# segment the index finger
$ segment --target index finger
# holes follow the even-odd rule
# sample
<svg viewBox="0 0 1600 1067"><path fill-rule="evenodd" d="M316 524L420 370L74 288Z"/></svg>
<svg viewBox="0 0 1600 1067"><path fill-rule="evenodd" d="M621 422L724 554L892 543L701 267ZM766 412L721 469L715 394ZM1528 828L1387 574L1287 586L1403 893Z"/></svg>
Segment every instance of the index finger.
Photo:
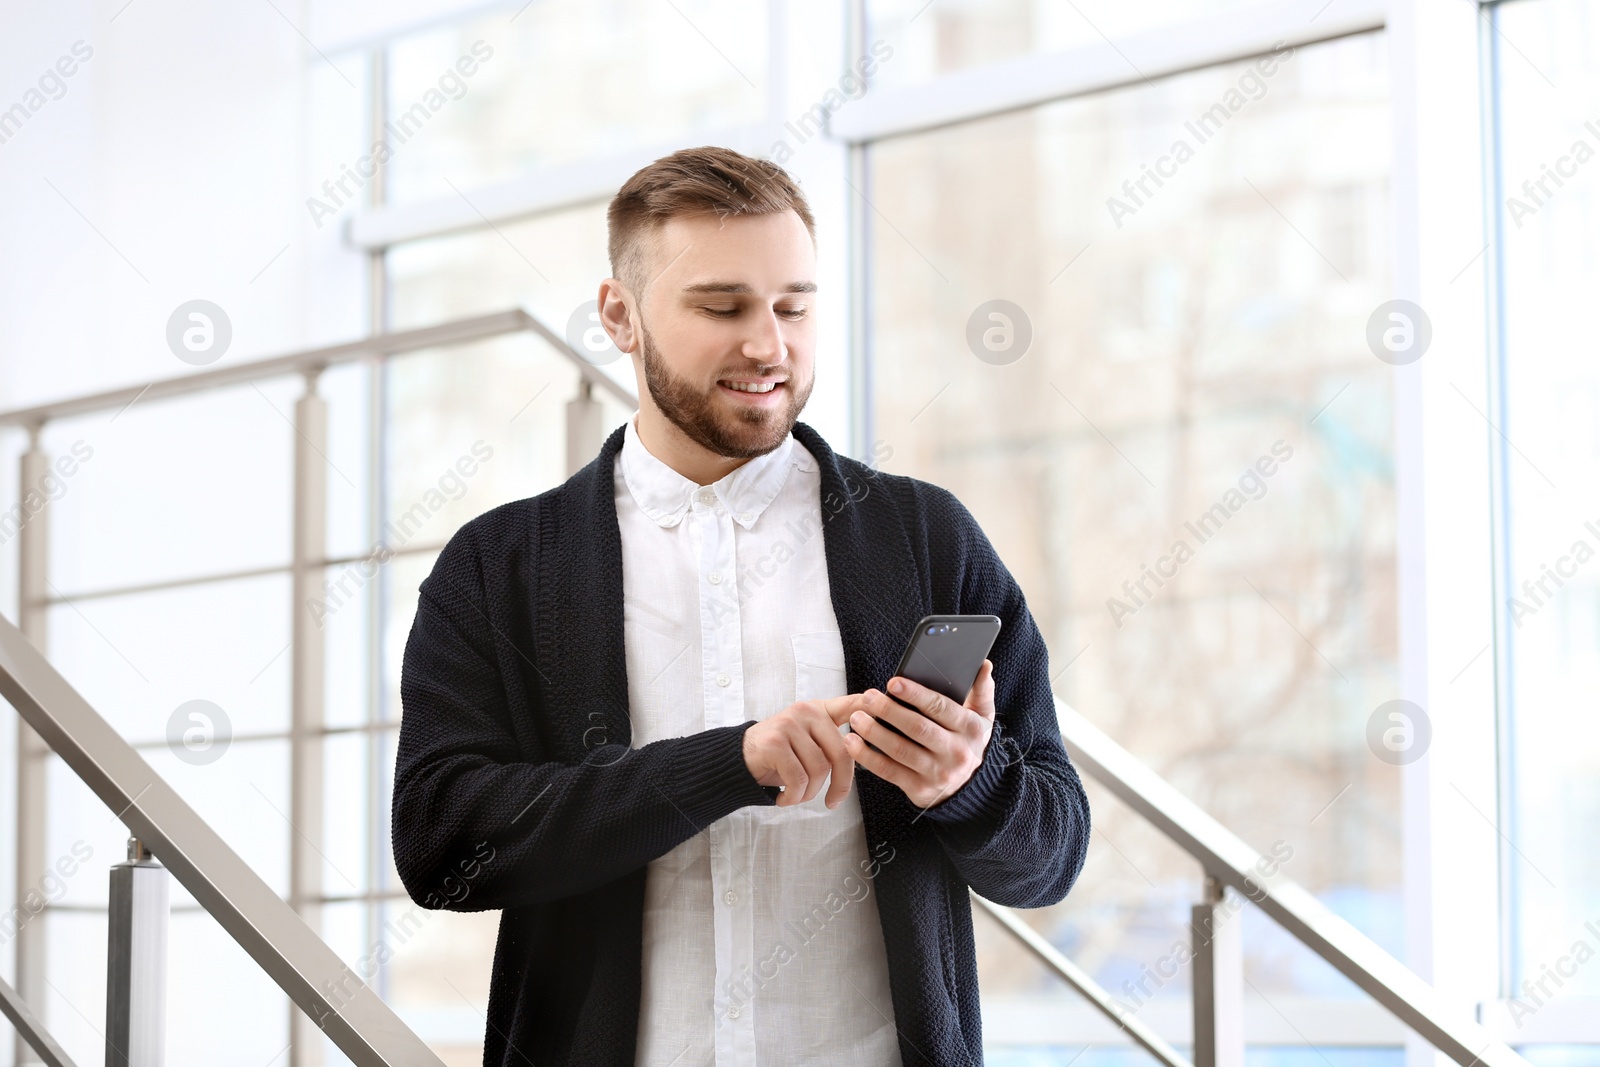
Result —
<svg viewBox="0 0 1600 1067"><path fill-rule="evenodd" d="M993 707L993 696L994 686L992 662L986 658L983 662L978 675L969 691L964 706L975 711L983 717L992 721L995 715Z"/></svg>
<svg viewBox="0 0 1600 1067"><path fill-rule="evenodd" d="M851 713L860 705L859 694L850 694L829 698L818 700L836 727L848 724Z"/></svg>
<svg viewBox="0 0 1600 1067"><path fill-rule="evenodd" d="M828 808L835 808L850 793L855 763L837 730L823 727L819 721L811 730L811 735L831 764L830 780L826 792L825 803Z"/></svg>

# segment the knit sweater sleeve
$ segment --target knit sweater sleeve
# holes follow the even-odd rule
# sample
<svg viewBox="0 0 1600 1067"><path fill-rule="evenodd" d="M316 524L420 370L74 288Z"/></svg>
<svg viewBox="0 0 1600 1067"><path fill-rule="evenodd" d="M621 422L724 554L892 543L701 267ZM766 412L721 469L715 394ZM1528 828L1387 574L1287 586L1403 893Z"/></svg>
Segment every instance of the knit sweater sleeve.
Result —
<svg viewBox="0 0 1600 1067"><path fill-rule="evenodd" d="M1083 866L1090 834L1090 808L1081 781L1063 746L1051 688L1046 647L1018 586L972 515L951 493L931 487L925 513L932 550L959 568L959 610L963 613L998 615L1003 625L989 657L993 664L996 718L982 763L960 790L926 811L950 859L976 893L998 904L1028 908L1055 904L1065 897Z"/></svg>
<svg viewBox="0 0 1600 1067"><path fill-rule="evenodd" d="M770 792L754 780L743 759L743 734L751 722L658 741L634 749L617 743L588 746L580 762L528 759L512 726L512 715L540 717L541 706L510 708L500 666L505 655L527 658L529 650L516 648L491 620L469 523L446 547L420 591L417 612L405 647L400 688L403 707L392 800L392 848L399 876L412 898L424 906L469 911L518 907L584 893L638 869L741 806L775 803Z"/></svg>

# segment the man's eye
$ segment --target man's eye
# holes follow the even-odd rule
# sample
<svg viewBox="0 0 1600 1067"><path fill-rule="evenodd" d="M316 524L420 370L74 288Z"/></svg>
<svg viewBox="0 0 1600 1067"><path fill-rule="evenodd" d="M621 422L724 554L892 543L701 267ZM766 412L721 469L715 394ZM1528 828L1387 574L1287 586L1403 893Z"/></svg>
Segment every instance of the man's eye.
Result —
<svg viewBox="0 0 1600 1067"><path fill-rule="evenodd" d="M738 313L738 307L727 308L709 307L709 306L704 309L714 316L721 318L728 318L732 317Z"/></svg>
<svg viewBox="0 0 1600 1067"><path fill-rule="evenodd" d="M804 316L807 312L808 308L804 306L797 307L783 308L778 309L778 313L790 319L798 319Z"/></svg>

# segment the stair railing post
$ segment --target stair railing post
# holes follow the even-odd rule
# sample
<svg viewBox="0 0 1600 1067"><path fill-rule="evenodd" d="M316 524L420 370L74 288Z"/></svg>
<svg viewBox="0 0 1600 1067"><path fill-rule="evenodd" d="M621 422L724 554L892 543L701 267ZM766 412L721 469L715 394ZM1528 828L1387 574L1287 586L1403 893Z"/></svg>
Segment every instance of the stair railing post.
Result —
<svg viewBox="0 0 1600 1067"><path fill-rule="evenodd" d="M48 651L48 604L49 497L42 489L51 474L50 458L42 443L43 423L29 426L29 447L20 460L18 500L15 510L0 518L0 533L18 538L18 626L38 649ZM36 897L48 871L45 841L47 748L34 730L19 717L16 744L16 835L15 898L19 905ZM26 910L15 937L15 989L23 1001L44 1013L48 908L42 908L41 913L29 920ZM43 1062L19 1032L15 1037L14 1062L22 1067Z"/></svg>
<svg viewBox="0 0 1600 1067"><path fill-rule="evenodd" d="M166 984L169 905L169 875L136 837L128 839L128 860L110 868L105 1065L109 1067L165 1067Z"/></svg>
<svg viewBox="0 0 1600 1067"><path fill-rule="evenodd" d="M320 367L306 370L304 393L295 403L294 436L291 659L290 824L289 903L316 935L322 936L324 794L324 738L325 646L321 620L313 608L325 594L327 544L328 401L318 394ZM323 1037L315 1022L292 1003L289 1007L289 1067L319 1067L324 1061Z"/></svg>
<svg viewBox="0 0 1600 1067"><path fill-rule="evenodd" d="M571 476L590 462L597 454L603 441L602 411L600 402L594 397L592 383L586 378L580 378L578 395L567 403L565 411L566 425L566 458L567 476Z"/></svg>
<svg viewBox="0 0 1600 1067"><path fill-rule="evenodd" d="M1229 908L1225 884L1208 874L1204 880L1203 900L1192 908L1194 1061L1195 1067L1243 1067L1244 1057L1243 1004L1243 955L1239 907Z"/></svg>

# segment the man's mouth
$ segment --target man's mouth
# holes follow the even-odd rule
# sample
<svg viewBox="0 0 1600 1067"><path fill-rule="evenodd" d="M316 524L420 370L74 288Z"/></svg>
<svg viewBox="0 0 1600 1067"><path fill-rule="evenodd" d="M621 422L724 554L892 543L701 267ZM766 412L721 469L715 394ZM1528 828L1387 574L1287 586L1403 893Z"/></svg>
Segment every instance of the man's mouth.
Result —
<svg viewBox="0 0 1600 1067"><path fill-rule="evenodd" d="M737 392L760 395L770 393L783 382L776 380L769 380L761 381L725 379L718 382L719 386Z"/></svg>

